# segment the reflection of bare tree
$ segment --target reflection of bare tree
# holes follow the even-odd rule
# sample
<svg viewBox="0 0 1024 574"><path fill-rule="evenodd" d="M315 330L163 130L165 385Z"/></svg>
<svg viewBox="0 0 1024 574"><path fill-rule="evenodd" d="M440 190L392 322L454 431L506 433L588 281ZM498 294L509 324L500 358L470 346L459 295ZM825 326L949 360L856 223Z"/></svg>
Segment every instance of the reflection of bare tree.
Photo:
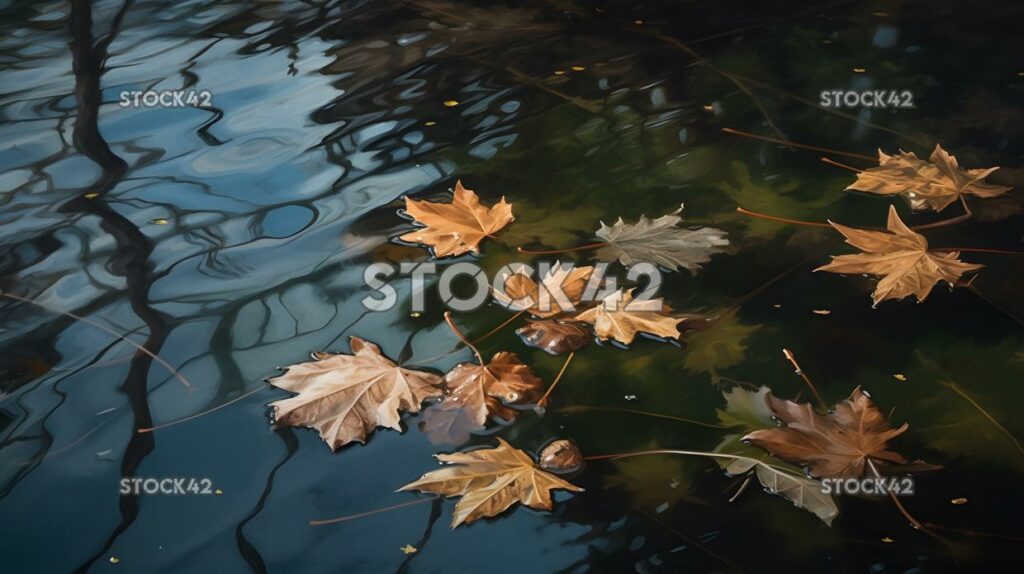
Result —
<svg viewBox="0 0 1024 574"><path fill-rule="evenodd" d="M149 292L152 284L151 267L148 258L153 249L152 241L129 220L110 208L102 197L118 183L128 169L127 164L110 149L98 128L99 106L102 100L100 85L107 50L133 0L126 0L113 22L110 32L99 41L94 42L92 34L92 14L90 0L71 0L71 44L76 82L77 115L74 132L74 142L79 152L96 162L102 169L102 176L88 193L96 199L76 198L64 206L66 210L87 212L101 218L103 228L115 238L119 250L108 266L114 274L126 277L128 295L133 311L147 325L149 333L144 346L153 353L159 353L167 335L166 318L149 305ZM128 374L121 387L127 396L134 417L132 429L151 426L152 420L147 398L147 380L153 361L151 355L139 352L133 357ZM122 458L121 476L131 476L154 447L154 437L150 434L133 433ZM121 521L100 550L79 568L83 572L107 552L119 535L129 527L138 515L138 497L120 497Z"/></svg>

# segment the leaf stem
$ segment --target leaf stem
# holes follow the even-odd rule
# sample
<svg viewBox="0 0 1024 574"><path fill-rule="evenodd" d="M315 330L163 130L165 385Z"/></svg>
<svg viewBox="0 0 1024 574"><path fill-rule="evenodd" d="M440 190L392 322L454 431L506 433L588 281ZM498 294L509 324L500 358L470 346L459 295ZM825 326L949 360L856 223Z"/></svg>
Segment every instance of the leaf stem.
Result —
<svg viewBox="0 0 1024 574"><path fill-rule="evenodd" d="M821 157L820 160L825 163L851 171L858 173L862 173L864 170L835 161L827 157Z"/></svg>
<svg viewBox="0 0 1024 574"><path fill-rule="evenodd" d="M759 213L742 207L737 207L736 211L742 214L753 217L767 220L790 224L821 228L833 228L830 224L791 219Z"/></svg>
<svg viewBox="0 0 1024 574"><path fill-rule="evenodd" d="M949 541L936 534L927 528L908 511L896 495L892 491L887 489L888 495L899 511L911 524L915 528L938 540L948 544ZM870 458L867 458L867 465L876 478L881 479L883 478Z"/></svg>
<svg viewBox="0 0 1024 574"><path fill-rule="evenodd" d="M498 332L526 312L526 310L520 310L500 324L485 334L473 340L473 344L477 344ZM415 365L426 365L440 359L451 355L457 351L458 347L441 354L427 358L421 361L417 361L410 364ZM460 346L462 342L460 339Z"/></svg>
<svg viewBox="0 0 1024 574"><path fill-rule="evenodd" d="M721 131L731 134L749 138L793 147L834 154L869 161L877 161L877 158L860 154L798 143L787 140L778 139L754 134L726 127L722 127Z"/></svg>
<svg viewBox="0 0 1024 574"><path fill-rule="evenodd" d="M6 297L10 299L30 304L51 312L63 315L92 326L105 332L125 342L164 367L187 388L191 388L192 386L187 379L166 361L148 349L134 341L118 333L112 329L100 323L71 312L61 310L50 307L33 299L6 292L0 291L0 296Z"/></svg>
<svg viewBox="0 0 1024 574"><path fill-rule="evenodd" d="M533 251L525 249L521 247L516 248L518 252L531 255L542 255L557 254L575 252L598 248L606 246L608 242L598 242L562 249Z"/></svg>
<svg viewBox="0 0 1024 574"><path fill-rule="evenodd" d="M338 523L365 517L402 508L436 500L440 496L434 495L432 496L383 508L356 514L343 516L330 519L316 520L312 520L308 523L312 526L315 526Z"/></svg>
<svg viewBox="0 0 1024 574"><path fill-rule="evenodd" d="M543 407L556 386L566 371L576 352L570 352L557 375L542 397L538 400L537 405Z"/></svg>
<svg viewBox="0 0 1024 574"><path fill-rule="evenodd" d="M943 247L941 248L932 248L936 251L948 251L969 252L988 253L1012 255L1024 255L1024 252L1016 251L1003 250L983 248L948 247Z"/></svg>
<svg viewBox="0 0 1024 574"><path fill-rule="evenodd" d="M794 354L788 348L783 348L783 353L786 359L792 364L795 369L796 374L800 376L809 388L822 409L827 410L828 406L821 396L812 382L797 362Z"/></svg>
<svg viewBox="0 0 1024 574"><path fill-rule="evenodd" d="M454 323L450 311L445 311L444 316L445 320L450 328L463 344L470 348L476 356L481 366L484 367L485 363L482 356L479 351L463 334Z"/></svg>

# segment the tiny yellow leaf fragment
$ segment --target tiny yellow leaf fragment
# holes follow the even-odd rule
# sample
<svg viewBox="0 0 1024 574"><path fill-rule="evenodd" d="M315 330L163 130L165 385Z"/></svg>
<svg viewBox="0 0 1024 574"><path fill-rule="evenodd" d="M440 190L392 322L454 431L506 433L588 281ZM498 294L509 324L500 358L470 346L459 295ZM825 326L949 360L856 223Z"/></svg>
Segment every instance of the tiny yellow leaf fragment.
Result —
<svg viewBox="0 0 1024 574"><path fill-rule="evenodd" d="M572 66L571 69L576 72L585 71L586 68L584 66L580 66L576 65L577 66Z"/></svg>
<svg viewBox="0 0 1024 574"><path fill-rule="evenodd" d="M968 499L963 497L958 497L960 498L955 498L950 501L952 505L963 505L968 503Z"/></svg>
<svg viewBox="0 0 1024 574"><path fill-rule="evenodd" d="M110 556L109 558L109 562L112 564L116 564L120 562L120 559L114 556Z"/></svg>
<svg viewBox="0 0 1024 574"><path fill-rule="evenodd" d="M216 489L215 492L216 495L220 495L223 494L223 491L220 489Z"/></svg>
<svg viewBox="0 0 1024 574"><path fill-rule="evenodd" d="M160 225L166 225L168 224L168 220L163 218L156 218L150 221L151 224Z"/></svg>
<svg viewBox="0 0 1024 574"><path fill-rule="evenodd" d="M703 106L703 110L707 112L711 112L714 110L714 106L711 104L707 104Z"/></svg>
<svg viewBox="0 0 1024 574"><path fill-rule="evenodd" d="M427 121L423 124L428 127L436 125L436 121Z"/></svg>
<svg viewBox="0 0 1024 574"><path fill-rule="evenodd" d="M826 309L816 309L812 311L814 314L823 315L827 315L831 314L831 311Z"/></svg>
<svg viewBox="0 0 1024 574"><path fill-rule="evenodd" d="M442 103L446 107L454 107L459 105L459 102L456 100L447 100Z"/></svg>
<svg viewBox="0 0 1024 574"><path fill-rule="evenodd" d="M853 68L853 72L856 73L862 73L866 72L866 69L865 68L855 67L857 68Z"/></svg>
<svg viewBox="0 0 1024 574"><path fill-rule="evenodd" d="M423 314L421 313L416 311L409 313L409 317L414 318L418 318Z"/></svg>
<svg viewBox="0 0 1024 574"><path fill-rule="evenodd" d="M881 539L882 542L887 543L893 543L895 540L887 536Z"/></svg>
<svg viewBox="0 0 1024 574"><path fill-rule="evenodd" d="M780 304L773 304L773 307L777 309L783 308L782 307L782 305Z"/></svg>
<svg viewBox="0 0 1024 574"><path fill-rule="evenodd" d="M560 76L565 74L565 71L563 70L556 70L555 69L554 74Z"/></svg>
<svg viewBox="0 0 1024 574"><path fill-rule="evenodd" d="M95 192L91 192L84 195L85 200L86 199L94 199L100 196L99 195L99 194Z"/></svg>
<svg viewBox="0 0 1024 574"><path fill-rule="evenodd" d="M413 546L409 544L407 544L399 549L405 554L411 554L415 553L419 550Z"/></svg>
<svg viewBox="0 0 1024 574"><path fill-rule="evenodd" d="M900 373L897 373L893 375L894 378L900 381L906 381L908 380L906 376Z"/></svg>

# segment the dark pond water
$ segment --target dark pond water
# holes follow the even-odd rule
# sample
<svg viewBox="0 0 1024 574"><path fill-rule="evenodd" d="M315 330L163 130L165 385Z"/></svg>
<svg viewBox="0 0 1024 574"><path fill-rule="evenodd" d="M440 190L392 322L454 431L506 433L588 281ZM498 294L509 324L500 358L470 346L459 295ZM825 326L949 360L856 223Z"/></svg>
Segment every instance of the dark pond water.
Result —
<svg viewBox="0 0 1024 574"><path fill-rule="evenodd" d="M730 503L742 479L727 478L710 459L667 456L592 462L571 480L587 492L557 495L552 513L517 508L494 519L449 530L453 501L433 501L322 527L308 523L418 500L395 489L437 466L431 455L454 447L433 445L408 416L405 433L382 431L333 455L313 430L270 428L267 403L289 395L261 380L319 350L346 351L350 334L372 339L390 356L423 362L458 345L436 303L418 317L410 313L406 283L393 311L366 312L362 271L373 261L424 261L427 251L391 241L412 226L396 213L405 194L440 200L459 177L488 204L506 196L518 219L477 258L489 271L524 258L515 245L549 249L591 242L599 221L665 214L685 202L687 222L726 229L733 244L697 274L669 273L661 293L675 309L722 317L680 348L646 339L624 349L593 345L577 353L543 418L530 411L496 433L531 454L554 438L574 438L588 456L663 447L710 451L722 440L723 429L611 410L565 412L571 405L646 411L712 423L731 385L769 385L782 397L808 396L780 351L788 346L830 404L862 384L896 424L910 423L893 448L946 468L920 477L906 508L923 521L968 531L1023 537L1024 424L1019 417L1024 382L1023 275L1020 257L971 252L963 258L987 265L969 288L937 288L925 303L887 302L871 309L872 280L810 272L834 254L851 252L835 232L748 218L736 206L796 219L880 226L891 202L914 224L936 219L909 213L902 201L842 191L854 175L819 161L820 154L722 133L724 127L862 154L903 149L925 155L939 141L967 167L1005 166L994 179L1018 187L1022 179L1024 63L1019 2L890 1L810 3L409 0L209 2L65 2L0 2L0 266L3 291L39 304L6 298L0 304L0 549L4 572L704 572L709 571L936 572L1012 563L1021 541L939 530L949 545L915 531L888 500L844 497L832 526L753 485ZM975 219L927 234L933 245L1021 250L1024 218L1018 191L998 200L974 203ZM823 110L816 105L821 89L911 89L917 107L907 110ZM121 476L210 478L220 495L121 497ZM120 107L123 90L209 90L210 109ZM563 360L523 346L510 327L480 344L484 354L512 350L550 382ZM510 313L492 306L455 319L472 338L500 324ZM192 384L188 387L108 329L152 350ZM441 372L473 357L465 348L430 364ZM148 433L134 431L183 419L242 397L210 414ZM475 436L467 446L495 444L493 435Z"/></svg>

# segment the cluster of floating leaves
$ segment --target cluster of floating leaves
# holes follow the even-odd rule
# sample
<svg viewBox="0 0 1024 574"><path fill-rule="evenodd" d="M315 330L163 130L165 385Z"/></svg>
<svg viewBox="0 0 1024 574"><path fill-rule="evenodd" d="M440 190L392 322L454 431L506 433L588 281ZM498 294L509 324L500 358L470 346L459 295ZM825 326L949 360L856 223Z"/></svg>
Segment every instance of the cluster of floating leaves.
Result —
<svg viewBox="0 0 1024 574"><path fill-rule="evenodd" d="M314 353L313 361L294 365L268 382L297 395L271 404L277 424L315 428L333 451L351 442L362 442L379 426L401 431L401 412L418 413L424 402L432 401L420 426L435 443L461 444L493 418L512 421L522 409L540 402L545 383L513 352L499 351L487 363L477 351L477 363L460 363L444 375L402 367L383 355L377 345L357 337L350 338L351 354ZM907 430L906 424L894 430L869 396L858 388L825 416L810 406L776 398L766 386L755 392L736 387L725 394L726 408L718 413L723 425L738 431L725 436L714 452L655 450L634 454L683 454L714 457L728 474L755 476L764 488L830 523L839 512L833 499L822 490L819 478L860 478L887 470L907 472L938 468L919 461L911 462L887 448L887 442ZM595 267L566 268L557 262L539 282L520 274L509 278L503 291L494 293L496 302L532 317L517 333L526 344L552 354L573 353L594 338L630 345L639 334L667 340L678 339L688 327L698 328L708 320L698 315L677 315L660 299L634 301L633 290L619 289L606 294L598 304L588 306L581 301ZM538 509L552 509L551 490L583 490L555 474L580 470L584 459L573 441L562 439L550 443L537 460L499 438L497 447L436 456L446 465L400 488L458 497L451 527L502 513L517 502ZM862 230L830 222L861 254L834 256L832 262L816 270L836 272L880 275L873 302L914 296L922 302L939 281L955 285L964 274L982 266L959 261L957 251L929 250L926 238L906 225L891 206L886 231ZM693 273L729 244L725 232L714 228L683 229L679 210L660 217L600 226L595 235L603 242L593 245L597 259L625 264L652 263L674 271L684 268ZM937 146L928 163L904 152L891 157L879 151L880 166L860 173L849 189L906 197L913 209L943 209L966 194L991 198L1009 190L981 181L996 168L963 171L954 158ZM476 194L457 182L451 202L444 203L406 198L406 212L419 226L399 239L425 245L439 258L480 252L480 244L514 221L512 204L503 199L488 208Z"/></svg>

